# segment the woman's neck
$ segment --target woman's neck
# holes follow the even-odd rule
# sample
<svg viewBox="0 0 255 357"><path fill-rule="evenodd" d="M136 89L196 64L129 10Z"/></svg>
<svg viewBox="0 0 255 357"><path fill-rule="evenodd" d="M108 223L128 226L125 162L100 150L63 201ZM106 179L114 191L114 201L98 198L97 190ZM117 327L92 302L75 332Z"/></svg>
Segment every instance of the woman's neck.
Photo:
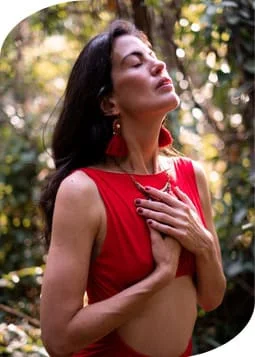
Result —
<svg viewBox="0 0 255 357"><path fill-rule="evenodd" d="M158 154L155 154L150 160L146 160L143 156L139 155L134 156L130 154L127 158L123 159L114 159L114 164L123 171L128 173L143 174L151 174L156 173L160 171L160 166L158 162Z"/></svg>
<svg viewBox="0 0 255 357"><path fill-rule="evenodd" d="M128 149L128 154L127 158L119 161L123 168L130 173L145 174L157 173L160 169L158 161L159 148L158 147L158 139L162 120L156 120L152 122L139 122L139 120L133 121L129 121L123 120L123 124L121 124L122 135L127 145Z"/></svg>
<svg viewBox="0 0 255 357"><path fill-rule="evenodd" d="M158 161L158 156L159 152L158 145L158 135L154 135L149 139L147 135L139 140L137 134L132 136L126 136L125 139L128 149L128 157L124 158L117 161L127 172L141 174L146 174L157 173L160 169Z"/></svg>

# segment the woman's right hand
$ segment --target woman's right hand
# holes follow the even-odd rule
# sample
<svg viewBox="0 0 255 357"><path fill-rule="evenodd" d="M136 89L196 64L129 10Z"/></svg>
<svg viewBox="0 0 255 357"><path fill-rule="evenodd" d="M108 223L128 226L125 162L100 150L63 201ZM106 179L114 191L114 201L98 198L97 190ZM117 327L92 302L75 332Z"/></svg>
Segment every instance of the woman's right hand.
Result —
<svg viewBox="0 0 255 357"><path fill-rule="evenodd" d="M160 274L160 279L164 286L165 285L175 278L176 272L178 267L179 259L181 251L181 247L180 243L176 240L168 236L164 236L164 239L159 232L150 227L149 222L147 222L149 228L152 247L152 252L156 265L156 269Z"/></svg>

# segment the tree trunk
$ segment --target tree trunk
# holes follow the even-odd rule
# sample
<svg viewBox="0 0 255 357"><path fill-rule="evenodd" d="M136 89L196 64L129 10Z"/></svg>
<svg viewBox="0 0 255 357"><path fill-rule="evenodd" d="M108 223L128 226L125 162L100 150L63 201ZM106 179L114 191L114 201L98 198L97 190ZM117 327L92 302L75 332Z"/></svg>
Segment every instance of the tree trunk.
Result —
<svg viewBox="0 0 255 357"><path fill-rule="evenodd" d="M149 8L145 5L144 0L133 0L132 3L133 12L134 22L137 27L144 32L145 32L148 37L150 42L153 44L152 28L151 23L151 12Z"/></svg>

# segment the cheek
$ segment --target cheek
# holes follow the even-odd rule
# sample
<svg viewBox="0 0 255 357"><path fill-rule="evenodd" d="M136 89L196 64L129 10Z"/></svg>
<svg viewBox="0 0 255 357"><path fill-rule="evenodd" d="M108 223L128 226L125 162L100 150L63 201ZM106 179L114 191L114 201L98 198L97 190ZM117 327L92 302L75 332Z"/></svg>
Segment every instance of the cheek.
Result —
<svg viewBox="0 0 255 357"><path fill-rule="evenodd" d="M134 75L122 78L116 84L116 91L120 105L124 105L124 107L131 105L131 107L135 106L140 106L145 101L147 104L149 95L151 96L149 83L148 78L144 78L144 76L136 74L138 75Z"/></svg>
<svg viewBox="0 0 255 357"><path fill-rule="evenodd" d="M127 94L131 95L135 92L136 93L139 91L144 90L148 91L149 87L148 76L146 76L140 73L134 74L136 73L134 73L127 76L124 76L117 81L116 84L116 91L122 96Z"/></svg>
<svg viewBox="0 0 255 357"><path fill-rule="evenodd" d="M119 99L119 104L122 109L123 110L128 113L135 113L139 112L142 113L147 108L148 104L148 97L142 87L136 86L135 87L131 86L133 87L129 89L128 87L123 91L122 95Z"/></svg>

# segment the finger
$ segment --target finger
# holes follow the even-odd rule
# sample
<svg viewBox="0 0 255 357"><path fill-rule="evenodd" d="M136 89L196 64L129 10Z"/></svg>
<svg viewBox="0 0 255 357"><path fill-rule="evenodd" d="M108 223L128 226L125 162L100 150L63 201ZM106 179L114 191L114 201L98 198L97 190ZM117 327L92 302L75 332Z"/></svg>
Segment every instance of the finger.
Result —
<svg viewBox="0 0 255 357"><path fill-rule="evenodd" d="M195 220L201 223L202 223L201 219L198 214L197 211L197 209L191 199L177 186L175 186L173 190L173 191L179 199L181 199L185 206L183 208L185 212L190 214Z"/></svg>
<svg viewBox="0 0 255 357"><path fill-rule="evenodd" d="M148 219L147 222L148 226L154 230L155 230L165 235L173 238L177 240L181 245L183 242L182 236L179 231L179 230L175 228L168 225L166 225L162 223L160 223L152 219Z"/></svg>
<svg viewBox="0 0 255 357"><path fill-rule="evenodd" d="M176 227L178 226L178 220L172 216L171 216L167 213L165 213L161 211L155 211L148 209L140 207L137 208L137 213L147 219L152 219L159 222L170 225Z"/></svg>
<svg viewBox="0 0 255 357"><path fill-rule="evenodd" d="M146 220L147 225L151 236L151 240L155 242L157 239L162 238L160 239L164 238L162 239L169 238L174 239L174 238L168 235L162 233L153 228L152 227L150 223L149 224L150 220Z"/></svg>
<svg viewBox="0 0 255 357"><path fill-rule="evenodd" d="M149 219L147 222L149 231L152 236L153 234L153 236L157 233L159 233L157 231L152 228L151 224L149 224Z"/></svg>
<svg viewBox="0 0 255 357"><path fill-rule="evenodd" d="M156 201L161 201L166 203L169 205L175 206L178 205L179 201L176 197L176 196L169 192L162 192L162 191L149 186L146 186L145 189L148 195L154 199L158 200Z"/></svg>
<svg viewBox="0 0 255 357"><path fill-rule="evenodd" d="M196 209L193 203L189 197L181 190L180 189L178 186L174 186L172 190L173 190L173 191L180 200L185 203L191 208L195 210L196 210Z"/></svg>
<svg viewBox="0 0 255 357"><path fill-rule="evenodd" d="M162 239L161 233L154 229L153 229L151 225L147 222L148 227L150 234L150 236L152 244L157 244L159 240L163 240Z"/></svg>
<svg viewBox="0 0 255 357"><path fill-rule="evenodd" d="M173 208L167 204L161 201L155 201L140 199L135 200L135 202L136 208L143 207L141 208L146 208L150 210L157 211L164 213L166 213L171 216L176 216L177 211L176 208Z"/></svg>

